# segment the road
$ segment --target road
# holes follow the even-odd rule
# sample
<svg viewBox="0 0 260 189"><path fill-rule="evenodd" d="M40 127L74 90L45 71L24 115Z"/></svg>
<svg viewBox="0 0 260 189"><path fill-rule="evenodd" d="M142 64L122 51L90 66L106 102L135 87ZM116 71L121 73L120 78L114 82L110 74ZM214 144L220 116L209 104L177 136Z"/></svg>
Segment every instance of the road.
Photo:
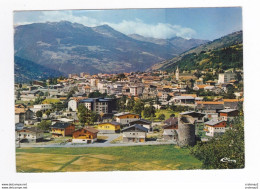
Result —
<svg viewBox="0 0 260 189"><path fill-rule="evenodd" d="M169 142L148 141L143 143L140 142L138 143L124 143L122 142L113 144L109 143L120 136L120 134L103 134L103 136L108 136L108 139L107 137L106 141L99 143L100 142L95 142L92 144L74 144L70 142L64 144L56 143L48 144L34 143L22 143L21 142L20 147L58 147L97 147L107 147L124 146L131 146L150 145L154 145L173 144L177 144L171 141ZM18 145L17 146L18 148Z"/></svg>

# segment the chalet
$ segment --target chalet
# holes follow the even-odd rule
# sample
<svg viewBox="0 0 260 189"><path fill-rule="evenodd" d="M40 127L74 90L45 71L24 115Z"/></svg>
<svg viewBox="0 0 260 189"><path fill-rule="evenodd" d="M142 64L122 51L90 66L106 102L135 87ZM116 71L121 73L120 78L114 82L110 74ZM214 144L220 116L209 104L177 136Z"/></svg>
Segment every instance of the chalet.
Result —
<svg viewBox="0 0 260 189"><path fill-rule="evenodd" d="M205 117L206 118L209 120L219 120L219 113L207 113Z"/></svg>
<svg viewBox="0 0 260 189"><path fill-rule="evenodd" d="M97 140L97 133L99 132L98 130L91 127L85 127L83 128L82 128L73 132L72 137L72 143L92 143Z"/></svg>
<svg viewBox="0 0 260 189"><path fill-rule="evenodd" d="M196 106L197 110L198 110L204 113L216 113L221 110L224 109L224 102L222 101L196 101Z"/></svg>
<svg viewBox="0 0 260 189"><path fill-rule="evenodd" d="M202 84L203 85L197 85L193 87L193 90L197 90L195 91L202 89L200 90L204 90L204 88L209 86L210 85L206 85Z"/></svg>
<svg viewBox="0 0 260 189"><path fill-rule="evenodd" d="M77 92L71 96L75 97L86 97L88 95L84 92Z"/></svg>
<svg viewBox="0 0 260 189"><path fill-rule="evenodd" d="M217 136L224 133L226 129L226 121L220 120L222 121L213 120L209 120L211 121L205 122L205 126L204 129L206 132L206 136L210 136L212 137Z"/></svg>
<svg viewBox="0 0 260 189"><path fill-rule="evenodd" d="M38 105L34 105L33 108L31 108L32 111L36 113L38 111L44 111L48 110L52 108L52 104L36 104Z"/></svg>
<svg viewBox="0 0 260 189"><path fill-rule="evenodd" d="M180 94L180 96L190 96L196 98L198 96L195 94ZM175 96L176 96L176 95L175 94Z"/></svg>
<svg viewBox="0 0 260 189"><path fill-rule="evenodd" d="M117 122L113 121L112 122L102 123L101 122L98 126L98 129L100 133L120 133L120 126L121 124Z"/></svg>
<svg viewBox="0 0 260 189"><path fill-rule="evenodd" d="M34 114L30 109L23 108L21 107L22 108L15 107L15 123L23 123L27 120L29 120L33 118Z"/></svg>
<svg viewBox="0 0 260 189"><path fill-rule="evenodd" d="M177 105L184 105L191 104L195 104L195 98L192 96L174 96L176 97L172 97L170 101L173 102Z"/></svg>
<svg viewBox="0 0 260 189"><path fill-rule="evenodd" d="M216 82L211 80L209 80L205 82L207 84L205 85L215 86Z"/></svg>
<svg viewBox="0 0 260 189"><path fill-rule="evenodd" d="M175 140L175 142L178 138L177 130L178 128L178 118L174 117L172 117L164 121L165 125L161 128L163 128L163 139L168 140Z"/></svg>
<svg viewBox="0 0 260 189"><path fill-rule="evenodd" d="M130 126L126 128L122 129L123 137L123 142L145 142L146 136L147 131L148 133L148 129L140 125L136 124L131 126Z"/></svg>
<svg viewBox="0 0 260 189"><path fill-rule="evenodd" d="M127 112L123 112L113 115L115 116L116 122L117 122L124 125L127 124L128 124L133 121L140 119L140 116L137 114L135 114Z"/></svg>
<svg viewBox="0 0 260 189"><path fill-rule="evenodd" d="M148 129L149 132L152 131L152 125L151 124L152 122L148 120L143 119L139 119L134 121L129 122L129 126L133 125L138 124Z"/></svg>
<svg viewBox="0 0 260 189"><path fill-rule="evenodd" d="M21 142L38 142L43 140L44 136L44 132L36 127L26 128L28 127L24 127L21 129L16 131L16 136L17 138L15 139Z"/></svg>
<svg viewBox="0 0 260 189"><path fill-rule="evenodd" d="M230 109L239 109L240 103L242 106L243 102L243 99L223 99L224 105L225 108Z"/></svg>
<svg viewBox="0 0 260 189"><path fill-rule="evenodd" d="M212 86L208 86L203 89L206 91L210 91L216 94L219 94L225 91L219 87Z"/></svg>
<svg viewBox="0 0 260 189"><path fill-rule="evenodd" d="M156 95L159 97L160 101L167 101L168 96L168 92L160 92Z"/></svg>
<svg viewBox="0 0 260 189"><path fill-rule="evenodd" d="M52 137L68 136L72 136L72 134L75 130L75 126L72 123L58 122L56 123L50 127L51 129Z"/></svg>
<svg viewBox="0 0 260 189"><path fill-rule="evenodd" d="M220 110L219 112L219 116L221 120L227 121L231 121L232 120L237 116L238 116L239 111L235 109L223 109L225 110Z"/></svg>

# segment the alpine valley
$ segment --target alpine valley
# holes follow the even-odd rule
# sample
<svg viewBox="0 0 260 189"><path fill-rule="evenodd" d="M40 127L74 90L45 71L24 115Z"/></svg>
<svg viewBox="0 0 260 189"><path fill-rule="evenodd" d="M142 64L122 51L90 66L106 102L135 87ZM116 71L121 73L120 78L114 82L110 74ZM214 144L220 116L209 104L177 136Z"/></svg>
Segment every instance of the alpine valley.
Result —
<svg viewBox="0 0 260 189"><path fill-rule="evenodd" d="M32 24L15 26L14 42L15 54L15 78L16 82L27 81L34 79L44 79L50 77L64 75L71 73L87 72L91 74L102 73L116 73L136 71L145 71L157 63L171 59L188 50L210 41L197 39L186 39L179 37L175 37L168 39L158 39L141 36L136 34L126 35L115 30L107 25L103 25L95 27L88 27L81 24L64 21L56 22L36 23ZM25 72L23 70L30 70Z"/></svg>

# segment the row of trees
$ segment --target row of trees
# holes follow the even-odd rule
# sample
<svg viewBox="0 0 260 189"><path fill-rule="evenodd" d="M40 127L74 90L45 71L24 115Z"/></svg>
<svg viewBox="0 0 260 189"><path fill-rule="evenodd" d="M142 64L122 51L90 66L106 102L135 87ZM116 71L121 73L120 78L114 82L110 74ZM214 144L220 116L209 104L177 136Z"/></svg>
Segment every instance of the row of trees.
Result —
<svg viewBox="0 0 260 189"><path fill-rule="evenodd" d="M159 99L157 96L155 99L151 99L141 100L140 99L134 100L134 98L133 97L129 98L126 96L124 96L119 99L118 98L117 105L118 111L122 112L123 111L129 111L137 114L142 115L142 112L145 118L149 118L156 117L155 112L156 114L156 109L154 105L155 104L160 104ZM163 109L166 109L178 112L187 111L189 110L189 107L176 105L172 104L174 105L168 105ZM160 115L157 117L161 120L163 120L165 119L165 115L163 114L164 115Z"/></svg>

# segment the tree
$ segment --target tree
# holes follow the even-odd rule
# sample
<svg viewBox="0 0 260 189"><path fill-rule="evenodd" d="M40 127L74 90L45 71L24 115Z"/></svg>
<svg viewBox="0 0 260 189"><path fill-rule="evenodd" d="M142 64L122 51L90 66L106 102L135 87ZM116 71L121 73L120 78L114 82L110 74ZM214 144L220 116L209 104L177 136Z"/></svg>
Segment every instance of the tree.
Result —
<svg viewBox="0 0 260 189"><path fill-rule="evenodd" d="M133 109L134 113L141 115L141 114L144 109L144 104L141 100L137 100L134 105Z"/></svg>
<svg viewBox="0 0 260 189"><path fill-rule="evenodd" d="M44 96L44 94L41 90L38 94L39 98L40 97Z"/></svg>
<svg viewBox="0 0 260 189"><path fill-rule="evenodd" d="M43 120L36 126L39 128L44 131L48 131L50 128L51 124L51 120Z"/></svg>
<svg viewBox="0 0 260 189"><path fill-rule="evenodd" d="M160 114L158 117L158 119L162 121L163 120L165 119L165 115L164 114Z"/></svg>
<svg viewBox="0 0 260 189"><path fill-rule="evenodd" d="M97 122L100 117L100 115L92 111L90 111L90 121L93 125L94 122Z"/></svg>
<svg viewBox="0 0 260 189"><path fill-rule="evenodd" d="M175 117L175 114L171 114L170 117Z"/></svg>
<svg viewBox="0 0 260 189"><path fill-rule="evenodd" d="M195 80L194 79L190 79L189 81L191 85L191 88L195 87L194 86Z"/></svg>
<svg viewBox="0 0 260 189"><path fill-rule="evenodd" d="M205 74L204 79L205 81L214 80L214 76L212 74L208 73L206 73L206 76Z"/></svg>
<svg viewBox="0 0 260 189"><path fill-rule="evenodd" d="M118 75L118 78L121 80L127 77L124 75L126 74L122 73Z"/></svg>
<svg viewBox="0 0 260 189"><path fill-rule="evenodd" d="M127 97L124 95L118 100L117 101L117 109L120 111L124 111L126 109L126 105L125 107Z"/></svg>
<svg viewBox="0 0 260 189"><path fill-rule="evenodd" d="M48 110L44 113L48 116L49 118L49 116L51 112L52 111Z"/></svg>
<svg viewBox="0 0 260 189"><path fill-rule="evenodd" d="M126 107L128 111L134 110L133 109L135 102L134 97L130 97L132 98L128 99L127 106L128 107Z"/></svg>
<svg viewBox="0 0 260 189"><path fill-rule="evenodd" d="M235 77L235 79L239 82L243 79L241 75L242 74L238 72L234 73L236 74Z"/></svg>
<svg viewBox="0 0 260 189"><path fill-rule="evenodd" d="M159 98L156 94L155 100L155 104L161 104L159 100ZM168 98L168 97L167 96L167 98Z"/></svg>
<svg viewBox="0 0 260 189"><path fill-rule="evenodd" d="M237 97L234 95L234 91L235 89L233 85L227 85L227 92L228 93L224 94L224 98L229 99L234 99Z"/></svg>
<svg viewBox="0 0 260 189"><path fill-rule="evenodd" d="M42 111L37 111L36 113L36 117L41 118L43 114Z"/></svg>
<svg viewBox="0 0 260 189"><path fill-rule="evenodd" d="M144 113L143 113L145 118L151 117L150 116L150 111L149 107L145 107L144 109Z"/></svg>
<svg viewBox="0 0 260 189"><path fill-rule="evenodd" d="M100 114L100 121L103 121L103 116L105 115L102 111Z"/></svg>
<svg viewBox="0 0 260 189"><path fill-rule="evenodd" d="M100 93L97 89L97 91L89 93L88 97L91 98L101 98L106 96L106 94L104 94Z"/></svg>
<svg viewBox="0 0 260 189"><path fill-rule="evenodd" d="M198 78L200 78L202 75L200 71L197 71L194 73L194 77L195 76Z"/></svg>
<svg viewBox="0 0 260 189"><path fill-rule="evenodd" d="M16 95L17 100L21 100L20 99L21 94L19 90L17 92L17 97Z"/></svg>
<svg viewBox="0 0 260 189"><path fill-rule="evenodd" d="M191 148L191 154L192 154L203 162L203 167L211 169L225 169L240 168L244 168L245 159L244 142L244 130L243 113L240 113L240 116L235 119L229 129L221 136L212 138L208 143L199 142L195 147ZM222 161L229 158L231 161Z"/></svg>
<svg viewBox="0 0 260 189"><path fill-rule="evenodd" d="M34 104L38 104L42 103L42 102L44 99L40 97L37 97L33 103Z"/></svg>
<svg viewBox="0 0 260 189"><path fill-rule="evenodd" d="M168 94L167 97L167 99L165 100L169 101L172 97L172 96Z"/></svg>
<svg viewBox="0 0 260 189"><path fill-rule="evenodd" d="M67 99L71 99L69 98L73 96L74 93L75 95L75 90L71 90L67 95Z"/></svg>
<svg viewBox="0 0 260 189"><path fill-rule="evenodd" d="M155 112L156 112L155 108L151 103L149 107L145 107L144 110L144 117L147 117L145 118L150 117L155 117Z"/></svg>
<svg viewBox="0 0 260 189"><path fill-rule="evenodd" d="M84 127L85 123L88 121L88 117L87 113L88 115L88 110L84 104L79 104L78 109L78 115L79 121Z"/></svg>

